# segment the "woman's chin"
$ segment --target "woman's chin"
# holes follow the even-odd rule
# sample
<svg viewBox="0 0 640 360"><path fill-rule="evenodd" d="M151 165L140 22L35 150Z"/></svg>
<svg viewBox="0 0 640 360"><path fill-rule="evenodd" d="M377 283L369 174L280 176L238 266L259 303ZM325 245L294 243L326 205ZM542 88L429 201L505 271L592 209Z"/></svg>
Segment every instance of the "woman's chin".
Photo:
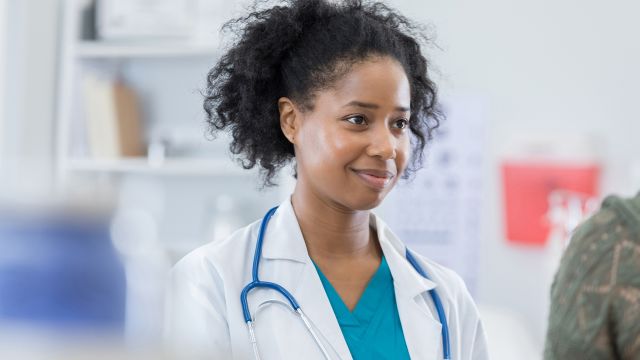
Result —
<svg viewBox="0 0 640 360"><path fill-rule="evenodd" d="M350 207L354 210L369 210L373 209L377 207L382 203L386 196L388 192L380 193L370 194L359 196L356 198L352 198L350 202Z"/></svg>

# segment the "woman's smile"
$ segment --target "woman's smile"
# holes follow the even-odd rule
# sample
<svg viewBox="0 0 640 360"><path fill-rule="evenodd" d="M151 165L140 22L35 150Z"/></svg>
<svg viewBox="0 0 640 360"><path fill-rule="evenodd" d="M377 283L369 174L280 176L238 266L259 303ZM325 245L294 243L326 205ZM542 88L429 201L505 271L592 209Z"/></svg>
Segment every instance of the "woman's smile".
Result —
<svg viewBox="0 0 640 360"><path fill-rule="evenodd" d="M368 186L374 190L379 192L382 191L391 184L393 179L396 175L391 172L386 170L368 169L351 169L358 177L361 180Z"/></svg>

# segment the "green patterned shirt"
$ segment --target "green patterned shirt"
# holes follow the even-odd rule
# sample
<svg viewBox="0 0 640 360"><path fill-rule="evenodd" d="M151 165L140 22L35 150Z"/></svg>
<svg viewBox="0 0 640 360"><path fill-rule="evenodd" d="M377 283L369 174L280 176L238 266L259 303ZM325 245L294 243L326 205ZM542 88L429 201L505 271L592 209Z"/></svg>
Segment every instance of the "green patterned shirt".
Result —
<svg viewBox="0 0 640 360"><path fill-rule="evenodd" d="M612 196L607 198L598 212L576 230L562 260L551 290L551 304L544 359L640 359L640 193L635 198L627 199Z"/></svg>

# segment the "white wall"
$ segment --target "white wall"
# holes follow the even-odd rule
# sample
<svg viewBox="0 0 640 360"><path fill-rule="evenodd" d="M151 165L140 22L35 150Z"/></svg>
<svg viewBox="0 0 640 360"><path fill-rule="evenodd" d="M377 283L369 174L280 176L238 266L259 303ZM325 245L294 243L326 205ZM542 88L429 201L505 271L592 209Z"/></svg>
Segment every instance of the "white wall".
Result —
<svg viewBox="0 0 640 360"><path fill-rule="evenodd" d="M637 85L640 81L640 44L637 40L640 28L637 16L640 6L636 2L566 1L541 0L529 1L486 0L482 1L457 0L423 1L398 0L389 2L414 18L433 23L437 36L436 40L441 49L428 49L441 75L439 80L444 98L456 93L475 94L486 102L488 113L487 163L484 188L485 213L478 299L481 303L510 309L523 317L541 349L546 325L548 289L555 266L555 259L548 249L527 248L510 246L504 241L499 166L501 157L511 151L505 140L524 133L569 134L579 133L594 136L599 145L595 150L606 165L602 189L604 193L632 194L640 189L637 176L632 180L630 167L632 162L640 157L640 126Z"/></svg>

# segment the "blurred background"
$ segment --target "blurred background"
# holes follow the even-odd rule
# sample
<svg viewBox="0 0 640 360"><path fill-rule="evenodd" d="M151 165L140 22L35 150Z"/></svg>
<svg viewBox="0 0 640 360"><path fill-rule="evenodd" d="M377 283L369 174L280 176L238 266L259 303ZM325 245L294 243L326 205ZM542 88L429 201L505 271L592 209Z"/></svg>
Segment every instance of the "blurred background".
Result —
<svg viewBox="0 0 640 360"><path fill-rule="evenodd" d="M289 169L282 170L277 187L261 190L257 172L244 170L228 156L226 136L213 138L206 132L201 93L207 73L225 48L218 31L224 20L242 13L244 2L205 0L0 0L0 337L0 355L48 358L136 356L158 356L163 314L163 276L171 265L196 246L222 237L252 221L290 194L294 185ZM629 196L640 190L640 120L637 106L640 54L638 5L632 2L464 0L434 1L393 0L385 2L427 26L432 45L425 47L448 119L427 150L425 167L411 182L400 184L378 211L413 249L460 272L481 310L493 359L541 359L551 281L571 231L609 194Z"/></svg>

